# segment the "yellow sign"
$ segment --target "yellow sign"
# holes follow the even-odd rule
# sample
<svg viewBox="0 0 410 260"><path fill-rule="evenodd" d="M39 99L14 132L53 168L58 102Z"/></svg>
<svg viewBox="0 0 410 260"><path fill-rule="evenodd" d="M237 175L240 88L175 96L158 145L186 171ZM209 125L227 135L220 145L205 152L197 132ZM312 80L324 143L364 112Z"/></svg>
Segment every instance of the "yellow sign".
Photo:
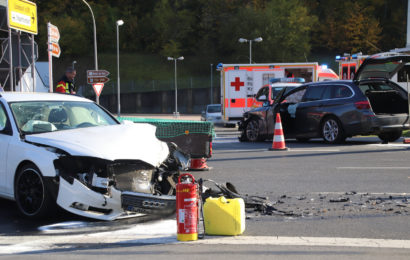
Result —
<svg viewBox="0 0 410 260"><path fill-rule="evenodd" d="M25 0L8 0L8 23L10 28L22 31L33 34L38 34L37 19L37 7L35 3Z"/></svg>

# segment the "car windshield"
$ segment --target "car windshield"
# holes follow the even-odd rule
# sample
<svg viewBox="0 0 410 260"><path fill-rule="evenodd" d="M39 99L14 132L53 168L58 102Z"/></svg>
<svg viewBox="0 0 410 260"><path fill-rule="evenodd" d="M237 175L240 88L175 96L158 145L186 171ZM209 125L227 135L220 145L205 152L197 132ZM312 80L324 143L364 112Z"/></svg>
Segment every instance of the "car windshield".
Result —
<svg viewBox="0 0 410 260"><path fill-rule="evenodd" d="M217 113L221 112L221 106L219 105L211 105L213 106L208 106L207 111L209 113Z"/></svg>
<svg viewBox="0 0 410 260"><path fill-rule="evenodd" d="M283 88L286 88L284 95L285 94L289 93L292 89L297 88L294 86L287 86L285 87L272 87L271 99L272 97L273 101L279 93Z"/></svg>
<svg viewBox="0 0 410 260"><path fill-rule="evenodd" d="M14 102L10 104L11 109L13 113L18 127L22 133L27 134L50 132L62 130L96 126L111 125L119 124L118 122L102 109L94 103L90 102L58 101L28 101L23 102Z"/></svg>

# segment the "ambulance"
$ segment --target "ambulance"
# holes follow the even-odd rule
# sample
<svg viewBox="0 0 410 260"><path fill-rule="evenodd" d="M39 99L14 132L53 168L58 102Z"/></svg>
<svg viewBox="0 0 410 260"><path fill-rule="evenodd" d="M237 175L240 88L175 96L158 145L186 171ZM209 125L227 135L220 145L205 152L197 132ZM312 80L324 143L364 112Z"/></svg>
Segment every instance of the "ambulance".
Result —
<svg viewBox="0 0 410 260"><path fill-rule="evenodd" d="M255 100L255 97L260 88L270 84L272 78L302 78L307 82L312 82L330 80L335 80L339 79L338 75L332 70L325 66L321 66L316 62L306 63L284 63L262 64L219 64L217 67L221 74L221 94L222 116L224 124L235 124L241 120L243 113L248 111L253 108L260 106L260 103Z"/></svg>
<svg viewBox="0 0 410 260"><path fill-rule="evenodd" d="M339 75L340 79L345 80L352 80L356 72L360 66L363 62L370 55L362 55L362 53L353 54L351 55L346 53L342 56L336 56L336 60L339 64ZM391 81L395 82L405 90L409 93L410 86L407 82L407 74L410 78L410 63L404 65L404 67L399 70L396 74L392 76ZM394 53L393 49L390 53Z"/></svg>
<svg viewBox="0 0 410 260"><path fill-rule="evenodd" d="M342 80L352 80L357 70L363 62L368 56L369 55L362 55L362 53L355 54L351 55L346 53L342 56L339 56L341 55L336 56L336 60L339 64L339 78Z"/></svg>

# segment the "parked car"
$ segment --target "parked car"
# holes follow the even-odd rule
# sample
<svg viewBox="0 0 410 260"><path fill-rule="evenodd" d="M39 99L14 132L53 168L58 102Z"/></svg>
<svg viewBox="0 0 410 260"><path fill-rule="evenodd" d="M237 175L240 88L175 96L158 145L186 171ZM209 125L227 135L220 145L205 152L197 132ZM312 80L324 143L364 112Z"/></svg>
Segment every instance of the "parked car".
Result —
<svg viewBox="0 0 410 260"><path fill-rule="evenodd" d="M172 144L168 144L157 139L155 135L155 127L148 124L120 123L104 109L90 100L72 95L42 93L13 93L1 92L0 97L0 196L7 199L15 200L18 208L23 215L30 217L40 217L50 215L59 206L65 210L81 216L104 220L109 220L146 214L154 214L169 213L175 211L175 185L180 169L187 169L190 160Z"/></svg>
<svg viewBox="0 0 410 260"><path fill-rule="evenodd" d="M312 138L322 137L328 143L339 143L350 137L357 135L377 135L385 142L395 141L400 137L403 129L409 129L409 105L407 92L394 82L390 81L391 77L407 63L410 62L410 56L396 53L384 53L371 56L364 61L352 81L336 81L318 82L305 84L285 94L285 90L280 92L272 105L246 112L240 124L241 135L240 140L245 141L257 141L273 137L276 113L280 112L285 138L295 138L300 141L306 141Z"/></svg>
<svg viewBox="0 0 410 260"><path fill-rule="evenodd" d="M206 110L202 111L201 116L201 121L210 121L216 124L224 122L222 120L221 108L221 104L209 104L208 106L207 104Z"/></svg>

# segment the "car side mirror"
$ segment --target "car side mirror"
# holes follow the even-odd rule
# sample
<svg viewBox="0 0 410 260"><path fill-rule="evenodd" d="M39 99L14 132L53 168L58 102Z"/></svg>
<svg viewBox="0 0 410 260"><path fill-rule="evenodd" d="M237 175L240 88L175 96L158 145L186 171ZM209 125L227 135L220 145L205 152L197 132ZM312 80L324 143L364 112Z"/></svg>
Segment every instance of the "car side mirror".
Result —
<svg viewBox="0 0 410 260"><path fill-rule="evenodd" d="M256 98L258 100L256 101L262 102L267 101L267 99L266 95L262 95Z"/></svg>

